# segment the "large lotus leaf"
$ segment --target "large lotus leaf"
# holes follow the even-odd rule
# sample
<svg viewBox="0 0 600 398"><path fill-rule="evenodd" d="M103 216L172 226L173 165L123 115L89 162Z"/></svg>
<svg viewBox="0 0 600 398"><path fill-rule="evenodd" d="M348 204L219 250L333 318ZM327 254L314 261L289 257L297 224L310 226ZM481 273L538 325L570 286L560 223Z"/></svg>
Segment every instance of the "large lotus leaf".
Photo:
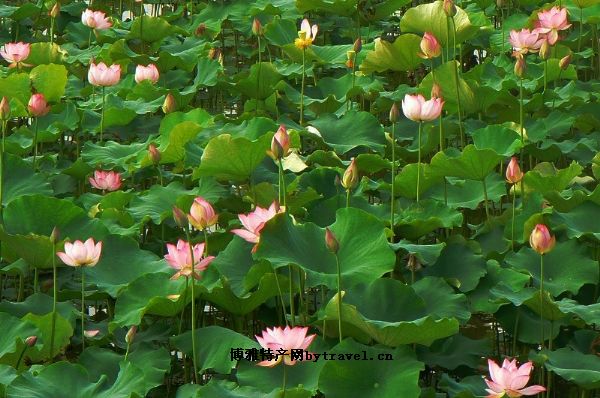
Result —
<svg viewBox="0 0 600 398"><path fill-rule="evenodd" d="M423 60L417 55L420 50L420 44L421 38L414 34L403 34L397 38L393 43L377 38L374 42L374 50L367 52L366 57L360 65L360 70L366 74L374 72L395 71L413 71Z"/></svg>
<svg viewBox="0 0 600 398"><path fill-rule="evenodd" d="M113 141L109 141L102 144L96 144L91 141L87 141L83 147L81 157L84 161L94 167L107 168L118 167L126 170L135 167L140 153L146 153L148 145L142 142L123 144Z"/></svg>
<svg viewBox="0 0 600 398"><path fill-rule="evenodd" d="M552 222L555 225L562 225L566 228L567 236L572 239L584 236L593 236L596 240L600 239L600 225L595 223L597 220L590 215L596 214L600 214L600 205L590 201L587 201L567 212L559 212L553 213Z"/></svg>
<svg viewBox="0 0 600 398"><path fill-rule="evenodd" d="M195 138L203 127L191 121L183 121L169 130L167 135L161 136L161 145L159 148L161 155L161 163L174 163L184 159L186 152L185 148L186 144Z"/></svg>
<svg viewBox="0 0 600 398"><path fill-rule="evenodd" d="M139 396L145 396L148 391L143 371L130 362L121 362L119 375L112 386L107 386L106 377L102 377L96 381L91 381L90 376L83 366L62 361L43 368L37 372L29 372L21 374L7 389L7 398L64 398L65 392L69 391L69 396L75 398L128 398L135 394Z"/></svg>
<svg viewBox="0 0 600 398"><path fill-rule="evenodd" d="M416 198L417 188L417 176L419 167L415 162L404 166L396 176L394 180L396 194L411 199ZM421 163L420 173L419 192L421 198L423 194L434 185L443 181L443 177L429 173L430 165L425 163Z"/></svg>
<svg viewBox="0 0 600 398"><path fill-rule="evenodd" d="M325 246L325 230L312 223L294 224L291 218L285 215L279 215L265 225L262 231L259 247L256 253L256 257L268 259L277 269L295 263L307 272L307 286L325 285L331 288L337 286L337 270L335 257ZM337 218L331 229L338 239L340 247L338 257L344 286L348 288L359 283L368 283L392 270L395 262L395 254L386 241L383 223L378 219L362 210L351 208L337 210Z"/></svg>
<svg viewBox="0 0 600 398"><path fill-rule="evenodd" d="M281 76L271 62L261 62L260 64L256 64L251 66L249 75L236 83L236 88L243 94L249 97L263 100L272 95L278 82L281 80Z"/></svg>
<svg viewBox="0 0 600 398"><path fill-rule="evenodd" d="M308 11L321 11L333 13L336 15L342 15L349 16L355 13L357 6L358 0L296 0L295 3L296 7L300 13L304 13Z"/></svg>
<svg viewBox="0 0 600 398"><path fill-rule="evenodd" d="M473 180L460 180L453 178L448 178L446 185L439 184L430 192L429 196L441 202L447 201L447 205L452 208L466 208L474 210L485 200L484 189L482 182ZM506 195L506 182L500 175L494 173L489 175L485 178L488 200L492 202L496 202Z"/></svg>
<svg viewBox="0 0 600 398"><path fill-rule="evenodd" d="M261 391L249 386L239 386L237 383L224 380L219 380L212 378L206 385L186 384L181 386L177 391L176 398L197 398L208 397L231 398L254 398L260 396L266 398L275 398L280 395L280 389L274 389L271 394L261 394ZM286 397L291 398L310 398L313 394L309 391L298 388L286 388Z"/></svg>
<svg viewBox="0 0 600 398"><path fill-rule="evenodd" d="M585 389L595 389L600 387L600 358L596 355L587 355L570 349L565 347L554 351L546 352L548 360L545 364L546 368L564 379L577 385Z"/></svg>
<svg viewBox="0 0 600 398"><path fill-rule="evenodd" d="M19 101L21 106L19 107L18 111L11 108L11 116L27 116L26 108L24 108L27 104L31 95L30 82L29 75L25 73L14 73L6 77L0 79L0 96Z"/></svg>
<svg viewBox="0 0 600 398"><path fill-rule="evenodd" d="M12 6L5 4L0 5L0 16L6 18L10 18L19 21L26 18L32 17L40 12L40 8L32 3L25 3L19 6Z"/></svg>
<svg viewBox="0 0 600 398"><path fill-rule="evenodd" d="M400 211L396 223L396 229L400 235L408 239L417 239L434 231L439 228L453 228L461 225L463 221L463 215L456 210L452 209L440 202L428 200L423 200L417 204L415 203L408 207Z"/></svg>
<svg viewBox="0 0 600 398"><path fill-rule="evenodd" d="M3 192L2 202L4 206L23 195L38 194L43 194L48 195L52 194L52 188L42 173L35 173L30 164L18 157L7 153L4 159L4 169Z"/></svg>
<svg viewBox="0 0 600 398"><path fill-rule="evenodd" d="M499 298L508 300L518 307L524 305L529 308L537 314L543 314L544 319L551 320L561 320L565 317L566 313L562 311L554 300L550 297L548 292L546 290L541 296L538 288L529 287L516 291L501 285L493 288L492 287L491 294Z"/></svg>
<svg viewBox="0 0 600 398"><path fill-rule="evenodd" d="M516 334L519 342L538 345L540 341L540 315L526 306L517 307L511 306L503 306L497 311L495 315L503 330L513 337ZM552 320L543 319L543 326L544 334L546 341L551 335L554 340L558 336L562 326L566 326L566 323L561 320ZM515 325L518 331L515 333Z"/></svg>
<svg viewBox="0 0 600 398"><path fill-rule="evenodd" d="M7 248L3 247L3 254L7 259L21 257L34 267L47 268L52 266L53 249L49 237L54 227L58 227L62 239L83 240L93 236L97 241L109 233L100 220L93 220L88 217L84 210L67 200L39 195L24 195L10 202L4 210L4 228L0 233L0 239L7 243Z"/></svg>
<svg viewBox="0 0 600 398"><path fill-rule="evenodd" d="M29 63L33 65L52 64L62 64L65 60L67 53L59 45L55 43L43 42L39 42L35 43L32 43L30 49L31 49L29 57L26 59L26 63ZM89 60L89 56L86 60Z"/></svg>
<svg viewBox="0 0 600 398"><path fill-rule="evenodd" d="M415 244L410 242L406 240L402 240L396 243L390 244L396 251L400 249L404 250L409 253L415 255L422 264L431 264L435 262L440 255L441 251L446 245L445 243L431 244L430 245L424 244Z"/></svg>
<svg viewBox="0 0 600 398"><path fill-rule="evenodd" d="M564 313L569 313L573 314L582 319L585 323L589 325L600 324L600 303L596 303L587 305L580 304L576 301L568 298L564 298L560 301L556 302L556 304L560 309Z"/></svg>
<svg viewBox="0 0 600 398"><path fill-rule="evenodd" d="M484 381L484 378L479 375L468 376L459 380L455 380L454 376L450 376L446 373L443 373L438 386L441 390L448 392L450 398L476 398L485 396L485 390L487 387Z"/></svg>
<svg viewBox="0 0 600 398"><path fill-rule="evenodd" d="M416 360L413 352L407 347L400 347L395 350L390 350L383 347L362 345L350 339L346 339L332 350L332 354L357 353L364 353L369 360L342 360L327 361L319 376L319 388L327 397L336 398L345 398L355 396L359 391L362 398L376 398L392 396L407 397L418 397L420 393L419 380L419 374L424 368L423 363ZM383 358L393 358L393 360L387 360Z"/></svg>
<svg viewBox="0 0 600 398"><path fill-rule="evenodd" d="M67 81L67 70L64 65L48 64L36 66L29 74L34 87L38 93L43 93L48 102L58 102L64 94Z"/></svg>
<svg viewBox="0 0 600 398"><path fill-rule="evenodd" d="M438 0L431 3L418 5L407 10L402 17L400 27L403 32L412 32L421 34L427 32L432 33L440 42L445 47L448 43L452 44L453 40L452 30L452 23L445 14L443 7L443 1ZM461 43L476 35L480 28L479 26L474 26L469 19L469 15L461 8L457 6L457 12L453 19L456 30L456 45Z"/></svg>
<svg viewBox="0 0 600 398"><path fill-rule="evenodd" d="M428 97L433 85L434 81L440 85L444 100L444 110L454 113L458 111L457 85L456 78L458 78L458 87L460 98L461 112L471 112L477 109L478 104L475 95L474 89L471 84L467 83L459 73L457 76L455 70L460 67L458 61L450 61L441 65L435 69L435 81L433 73L429 73L422 81L419 87L421 93Z"/></svg>
<svg viewBox="0 0 600 398"><path fill-rule="evenodd" d="M418 357L422 360L429 366L438 366L446 369L453 370L462 365L472 368L476 368L480 365L482 357L489 357L491 353L491 347L489 339L474 340L460 334L458 334L447 339L437 341L429 347L418 346Z"/></svg>
<svg viewBox="0 0 600 398"><path fill-rule="evenodd" d="M163 18L144 15L141 17L135 18L131 26L128 36L130 38L136 38L150 43L162 40L173 33L186 33L183 29L172 25Z"/></svg>
<svg viewBox="0 0 600 398"><path fill-rule="evenodd" d="M169 279L173 275L161 272L144 275L132 282L120 292L116 302L114 319L109 325L109 332L119 327L128 327L131 325L139 325L142 319L145 314L150 314L168 317L172 317L180 313L187 303L190 301L191 297L184 298L185 294L185 281L183 277L176 280Z"/></svg>
<svg viewBox="0 0 600 398"><path fill-rule="evenodd" d="M503 158L491 149L478 149L473 145L467 145L462 152L452 151L439 152L431 159L431 173L437 175L455 177L482 181L489 174L493 171Z"/></svg>
<svg viewBox="0 0 600 398"><path fill-rule="evenodd" d="M239 349L247 350L252 348L259 349L260 347L256 341L249 338L232 330L218 326L210 326L202 328L196 329L196 341L203 342L198 346L197 355L197 364L200 372L210 369L221 374L229 374L236 365L237 360L232 359L232 350ZM171 343L181 351L191 356L192 352L192 345L191 330L175 337L171 338Z"/></svg>
<svg viewBox="0 0 600 398"><path fill-rule="evenodd" d="M96 266L85 269L87 283L95 284L99 290L104 291L113 297L117 296L120 290L139 277L148 274L155 272L166 272L168 269L164 262L153 253L145 250L141 250L136 242L132 239L128 237L116 235L108 235L103 241L103 248L100 260Z"/></svg>
<svg viewBox="0 0 600 398"><path fill-rule="evenodd" d="M497 154L506 157L514 155L522 146L520 135L514 130L502 125L491 125L477 130L471 134L473 139L474 144L477 149L491 149Z"/></svg>
<svg viewBox="0 0 600 398"><path fill-rule="evenodd" d="M253 171L263 160L270 145L271 138L267 133L257 140L251 141L243 137L237 137L235 138L228 134L222 134L211 139L208 143L202 155L201 164L194 172L194 176L212 176L219 180L230 180L236 182L242 182L248 180Z"/></svg>
<svg viewBox="0 0 600 398"><path fill-rule="evenodd" d="M461 295L454 295L451 288L438 278L426 278L411 287L397 280L384 278L376 280L368 285L359 285L350 290L343 296L342 309L342 323L344 336L349 336L366 343L372 340L393 347L404 344L415 343L429 345L434 341L457 333L459 320L465 321L471 316L465 309L467 300ZM325 308L321 319L314 324L321 326L324 320L327 335L337 336L338 332L337 324L339 319L338 306L339 295L335 295Z"/></svg>
<svg viewBox="0 0 600 398"><path fill-rule="evenodd" d="M40 334L38 328L32 323L26 320L22 320L9 314L4 312L0 312L0 321L5 329L0 338L0 360L8 354L16 353L18 347L23 347L25 341L28 337Z"/></svg>
<svg viewBox="0 0 600 398"><path fill-rule="evenodd" d="M458 240L447 244L437 261L431 266L424 269L422 274L439 276L445 278L463 292L468 292L474 290L482 277L486 274L486 262L482 255L475 253L463 240Z"/></svg>
<svg viewBox="0 0 600 398"><path fill-rule="evenodd" d="M528 171L525 175L523 180L527 190L533 190L542 194L544 194L550 191L556 191L560 192L569 186L573 179L579 175L583 169L579 164L573 161L568 168L557 170L554 165L546 162L540 163L532 170Z"/></svg>
<svg viewBox="0 0 600 398"><path fill-rule="evenodd" d="M39 331L37 334L38 340L34 350L30 350L26 353L32 360L37 362L50 359L52 356L50 352L50 346L52 326L52 313L48 313L44 315L38 315L30 313L21 318L29 322L37 327ZM56 324L54 348L54 355L64 349L69 345L71 336L73 335L73 328L68 320L57 314L56 317Z"/></svg>
<svg viewBox="0 0 600 398"><path fill-rule="evenodd" d="M553 250L543 256L544 272L544 289L550 292L553 296L557 296L564 292L569 292L576 294L585 283L596 284L598 280L598 266L596 262L587 256L587 249L575 240L570 240L565 242L558 242ZM536 252L526 246L518 252L509 254L506 258L506 262L515 269L521 269L529 272L539 287L540 279L540 256Z"/></svg>
<svg viewBox="0 0 600 398"><path fill-rule="evenodd" d="M218 81L219 74L222 73L222 67L220 63L216 60L208 58L199 58L197 66L197 72L196 76L194 80L194 85L196 88L201 87L213 87L217 85Z"/></svg>
<svg viewBox="0 0 600 398"><path fill-rule="evenodd" d="M375 116L367 112L362 112L350 111L339 118L333 115L324 115L311 122L311 123L319 132L324 141L334 149L337 154L344 154L357 147L366 147L377 152L382 152L385 144L385 138L383 132L383 128Z"/></svg>

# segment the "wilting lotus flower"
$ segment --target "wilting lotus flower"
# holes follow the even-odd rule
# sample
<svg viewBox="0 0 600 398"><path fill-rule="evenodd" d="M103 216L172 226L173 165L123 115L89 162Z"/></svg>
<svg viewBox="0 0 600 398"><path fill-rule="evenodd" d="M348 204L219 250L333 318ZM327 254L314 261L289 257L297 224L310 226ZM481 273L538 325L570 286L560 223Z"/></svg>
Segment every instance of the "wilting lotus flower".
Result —
<svg viewBox="0 0 600 398"><path fill-rule="evenodd" d="M231 232L239 236L248 242L258 244L260 236L260 232L266 223L282 210L275 201L273 202L268 209L262 208L257 205L253 212L246 214L239 214L238 217L244 229L233 229ZM258 245L255 245L252 251L256 251Z"/></svg>
<svg viewBox="0 0 600 398"><path fill-rule="evenodd" d="M551 235L546 225L542 224L537 224L531 233L529 241L531 248L541 255L545 254L551 251L554 247L556 242L555 237Z"/></svg>
<svg viewBox="0 0 600 398"><path fill-rule="evenodd" d="M565 30L572 26L568 22L567 9L556 6L548 10L538 12L538 19L535 24L536 30L547 35L548 43L553 46L559 39L558 31Z"/></svg>
<svg viewBox="0 0 600 398"><path fill-rule="evenodd" d="M96 65L94 62L90 62L90 67L88 73L88 79L91 84L95 86L102 86L104 87L117 85L120 79L121 68L119 64L115 64L108 66L102 62Z"/></svg>
<svg viewBox="0 0 600 398"><path fill-rule="evenodd" d="M406 94L402 102L402 107L404 115L409 119L417 122L430 121L437 119L440 115L443 107L444 101L440 98L433 98L427 101L425 99L421 94L414 95Z"/></svg>
<svg viewBox="0 0 600 398"><path fill-rule="evenodd" d="M21 65L27 65L22 63L29 56L30 52L30 43L16 42L18 43L7 43L3 45L0 49L0 56L5 59L9 63L9 67L12 68Z"/></svg>
<svg viewBox="0 0 600 398"><path fill-rule="evenodd" d="M430 59L435 58L441 55L442 48L438 40L433 34L429 32L425 32L425 33L420 43L421 52L418 53L419 57L426 59Z"/></svg>
<svg viewBox="0 0 600 398"><path fill-rule="evenodd" d="M157 82L159 78L159 72L157 68L154 64L150 64L147 66L137 65L135 75L135 80L138 84L145 80L148 80L153 83Z"/></svg>
<svg viewBox="0 0 600 398"><path fill-rule="evenodd" d="M77 240L72 243L67 241L64 245L64 252L57 252L57 256L67 265L75 267L80 267L85 266L90 267L94 266L98 263L102 249L102 242L95 243L93 238L89 238L84 242Z"/></svg>
<svg viewBox="0 0 600 398"><path fill-rule="evenodd" d="M260 345L266 350L270 349L274 355L273 359L269 360L265 360L258 363L259 366L273 367L278 364L283 360L284 364L292 366L296 364L296 359L292 359L291 354L291 350L302 350L306 351L309 346L312 342L316 335L314 334L307 336L308 327L292 327L286 326L283 330L281 327L267 328L262 332L262 336L255 336ZM278 354L283 351L286 351L282 354ZM275 358L276 353L277 357Z"/></svg>
<svg viewBox="0 0 600 398"><path fill-rule="evenodd" d="M507 396L511 398L515 398L523 396L531 396L546 391L544 386L536 385L524 388L529 381L531 371L533 367L532 362L528 362L518 367L515 359L511 361L505 358L501 368L494 360L488 359L489 370L491 380L484 379L489 388L485 390L490 394L485 398L501 398Z"/></svg>
<svg viewBox="0 0 600 398"><path fill-rule="evenodd" d="M510 33L509 41L513 47L515 52L522 54L526 54L530 52L538 52L545 38L536 30L532 31L528 29L523 29L519 31L513 30Z"/></svg>
<svg viewBox="0 0 600 398"><path fill-rule="evenodd" d="M271 147L270 151L267 151L267 154L273 158L273 159L278 160L288 155L290 148L290 138L286 128L282 123L272 138Z"/></svg>
<svg viewBox="0 0 600 398"><path fill-rule="evenodd" d="M112 24L108 18L107 18L105 13L101 11L93 11L87 8L82 14L81 19L82 23L87 26L93 29L100 30L111 28Z"/></svg>
<svg viewBox="0 0 600 398"><path fill-rule="evenodd" d="M525 58L522 53L515 52L516 62L515 60L514 72L516 76L522 79L524 78L527 68L527 64Z"/></svg>
<svg viewBox="0 0 600 398"><path fill-rule="evenodd" d="M46 115L50 111L50 107L47 103L45 97L42 93L37 93L32 95L29 101L28 106L28 110L32 117L40 117Z"/></svg>
<svg viewBox="0 0 600 398"><path fill-rule="evenodd" d="M104 191L109 191L109 192L118 190L121 186L122 181L120 173L112 171L95 170L94 177L90 177L89 180L90 184L95 188Z"/></svg>
<svg viewBox="0 0 600 398"><path fill-rule="evenodd" d="M214 256L203 257L205 243L201 243L194 245L191 249L193 252L193 267L190 249L190 244L183 240L179 239L177 245L167 244L168 253L164 257L171 267L178 270L171 278L173 280L177 279L182 276L188 277L192 277L195 279L200 279L199 273L207 268L210 263L214 260Z"/></svg>
<svg viewBox="0 0 600 398"><path fill-rule="evenodd" d="M191 207L190 212L187 216L189 223L197 229L202 230L208 227L212 226L216 224L218 220L218 215L215 211L211 204L202 197L196 197Z"/></svg>
<svg viewBox="0 0 600 398"><path fill-rule="evenodd" d="M520 182L523 177L523 174L520 168L516 157L513 156L507 167L505 175L506 175L506 179L509 183L514 184Z"/></svg>
<svg viewBox="0 0 600 398"><path fill-rule="evenodd" d="M315 39L318 32L318 27L316 24L311 26L308 19L303 19L300 30L298 33L298 37L295 41L295 46L301 49L306 49L312 44Z"/></svg>

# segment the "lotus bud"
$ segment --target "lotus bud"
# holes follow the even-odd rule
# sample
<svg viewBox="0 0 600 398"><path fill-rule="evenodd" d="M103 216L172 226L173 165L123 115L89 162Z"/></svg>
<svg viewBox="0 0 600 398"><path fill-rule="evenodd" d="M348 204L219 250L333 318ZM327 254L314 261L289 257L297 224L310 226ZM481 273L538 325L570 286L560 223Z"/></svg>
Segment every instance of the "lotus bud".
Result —
<svg viewBox="0 0 600 398"><path fill-rule="evenodd" d="M10 115L10 110L11 112L9 101L7 97L2 97L2 99L0 102L0 120L4 121L9 119Z"/></svg>
<svg viewBox="0 0 600 398"><path fill-rule="evenodd" d="M195 34L196 36L200 36L204 35L204 34L206 30L206 24L204 23L200 23L197 28L196 27Z"/></svg>
<svg viewBox="0 0 600 398"><path fill-rule="evenodd" d="M397 123L400 117L399 108L396 102L394 102L390 110L389 115L389 121L392 123Z"/></svg>
<svg viewBox="0 0 600 398"><path fill-rule="evenodd" d="M274 135L271 142L271 149L268 153L273 159L277 160L281 159L289 154L290 146L290 138L286 128L282 123Z"/></svg>
<svg viewBox="0 0 600 398"><path fill-rule="evenodd" d="M443 9L445 13L448 17L453 17L457 14L457 9L455 5L453 0L443 0Z"/></svg>
<svg viewBox="0 0 600 398"><path fill-rule="evenodd" d="M252 33L257 36L261 35L262 33L262 25L259 19L258 18L254 18L252 25Z"/></svg>
<svg viewBox="0 0 600 398"><path fill-rule="evenodd" d="M425 32L420 43L420 47L421 51L418 55L422 58L426 59L430 59L438 57L441 55L442 49L441 45L437 39L433 34L429 32Z"/></svg>
<svg viewBox="0 0 600 398"><path fill-rule="evenodd" d="M418 258L415 254L411 253L408 256L406 268L411 271L414 272L419 271L422 267L422 265Z"/></svg>
<svg viewBox="0 0 600 398"><path fill-rule="evenodd" d="M28 347L32 347L36 344L38 337L34 335L33 335L26 338L25 343Z"/></svg>
<svg viewBox="0 0 600 398"><path fill-rule="evenodd" d="M520 168L516 157L513 156L507 167L506 172L506 179L509 183L514 184L520 182L523 177L523 174Z"/></svg>
<svg viewBox="0 0 600 398"><path fill-rule="evenodd" d="M531 248L539 254L542 255L551 251L554 247L556 242L555 237L551 235L546 225L542 224L537 224L531 233L529 240Z"/></svg>
<svg viewBox="0 0 600 398"><path fill-rule="evenodd" d="M431 98L442 98L442 91L441 87L438 83L434 83L432 86L431 94Z"/></svg>
<svg viewBox="0 0 600 398"><path fill-rule="evenodd" d="M514 68L514 72L516 76L522 79L523 79L524 76L527 68L527 66L525 58L521 55L519 55L516 60Z"/></svg>
<svg viewBox="0 0 600 398"><path fill-rule="evenodd" d="M559 67L563 70L566 70L570 64L572 59L572 54L570 51L567 55L560 59L559 63Z"/></svg>
<svg viewBox="0 0 600 398"><path fill-rule="evenodd" d="M176 109L176 101L174 97L171 93L168 93L162 106L162 109L165 114L168 114L175 111Z"/></svg>
<svg viewBox="0 0 600 398"><path fill-rule="evenodd" d="M347 51L347 57L346 66L349 68L354 68L354 62L355 56L356 54L354 50L351 50Z"/></svg>
<svg viewBox="0 0 600 398"><path fill-rule="evenodd" d="M352 158L350 164L343 174L342 181L341 183L344 188L348 190L352 189L357 186L359 180L358 171L356 164L355 158Z"/></svg>
<svg viewBox="0 0 600 398"><path fill-rule="evenodd" d="M177 225L181 228L187 228L188 224L188 220L186 214L179 208L175 206L173 208L173 217Z"/></svg>
<svg viewBox="0 0 600 398"><path fill-rule="evenodd" d="M551 47L549 42L547 41L549 40L544 40L541 45L539 52L539 55L542 60L548 60L550 57L550 51Z"/></svg>
<svg viewBox="0 0 600 398"><path fill-rule="evenodd" d="M362 49L362 41L360 37L356 39L353 46L353 50L354 50L356 54L360 53L360 52Z"/></svg>
<svg viewBox="0 0 600 398"><path fill-rule="evenodd" d="M132 344L133 341L137 332L137 327L138 326L135 325L131 326L126 334L125 339L125 340L127 344L128 345Z"/></svg>
<svg viewBox="0 0 600 398"><path fill-rule="evenodd" d="M326 228L325 237L325 242L327 247L329 251L336 255L339 250L339 242L336 237L333 233L329 228Z"/></svg>
<svg viewBox="0 0 600 398"><path fill-rule="evenodd" d="M59 15L60 11L60 2L59 4L58 0L52 8L49 14L52 18L56 18Z"/></svg>
<svg viewBox="0 0 600 398"><path fill-rule="evenodd" d="M60 239L60 235L58 227L55 226L52 231L50 235L50 240L52 244L55 244Z"/></svg>
<svg viewBox="0 0 600 398"><path fill-rule="evenodd" d="M149 157L153 163L154 165L158 165L161 159L161 154L157 147L154 143L150 143L148 149L148 153Z"/></svg>

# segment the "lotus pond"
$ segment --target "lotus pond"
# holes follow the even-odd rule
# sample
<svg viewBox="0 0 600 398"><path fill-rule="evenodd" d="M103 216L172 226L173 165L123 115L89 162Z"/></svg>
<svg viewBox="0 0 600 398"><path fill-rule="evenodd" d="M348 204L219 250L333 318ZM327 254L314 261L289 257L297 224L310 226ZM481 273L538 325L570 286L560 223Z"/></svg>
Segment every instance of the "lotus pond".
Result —
<svg viewBox="0 0 600 398"><path fill-rule="evenodd" d="M499 398L503 397L588 398L600 396L600 55L600 0L436 0L273 0L164 1L154 0L11 0L0 3L0 395L10 398L249 397L326 398Z"/></svg>

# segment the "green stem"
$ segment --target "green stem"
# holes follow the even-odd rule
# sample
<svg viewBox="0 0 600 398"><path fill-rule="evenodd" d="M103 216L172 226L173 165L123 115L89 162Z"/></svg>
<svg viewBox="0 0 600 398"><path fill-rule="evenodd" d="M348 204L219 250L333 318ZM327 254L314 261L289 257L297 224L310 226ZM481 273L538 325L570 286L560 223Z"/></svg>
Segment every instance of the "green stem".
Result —
<svg viewBox="0 0 600 398"><path fill-rule="evenodd" d="M488 222L490 221L490 217L488 201L488 196L486 183L484 178L482 181L483 186L484 200L486 216L486 218Z"/></svg>
<svg viewBox="0 0 600 398"><path fill-rule="evenodd" d="M105 100L105 88L103 85L102 90L102 107L101 112L100 131L100 141L102 144L103 140L103 136L104 120Z"/></svg>
<svg viewBox="0 0 600 398"><path fill-rule="evenodd" d="M540 330L541 334L540 349L543 349L545 340L544 337L544 330L543 317L544 313L543 309L544 299L543 301L544 287L544 272L543 255L540 255Z"/></svg>
<svg viewBox="0 0 600 398"><path fill-rule="evenodd" d="M524 141L524 111L523 88L523 80L521 77L520 82L519 96L520 98L519 107L520 105L519 114L520 134L522 146L520 152L520 156L521 170L524 170L524 146L525 148ZM523 203L524 203L525 195L523 183L524 183L522 178L520 182L521 188L521 194Z"/></svg>
<svg viewBox="0 0 600 398"><path fill-rule="evenodd" d="M282 204L286 210L287 213L286 201L286 197L287 195L286 188L285 177L282 163L282 159L280 158L278 162L281 178L281 182L282 200Z"/></svg>
<svg viewBox="0 0 600 398"><path fill-rule="evenodd" d="M295 315L293 287L293 274L292 265L288 263L288 270L289 276L288 274L289 282L289 301L291 326L294 327L295 325Z"/></svg>
<svg viewBox="0 0 600 398"><path fill-rule="evenodd" d="M336 259L337 274L338 302L338 325L339 341L341 344L343 335L342 332L342 295L341 268L339 262L339 258L336 253L335 257Z"/></svg>
<svg viewBox="0 0 600 398"><path fill-rule="evenodd" d="M304 100L305 78L306 74L305 67L305 57L305 49L303 49L302 52L302 79L301 88L300 109L300 120L299 124L301 125L303 124L304 112Z"/></svg>
<svg viewBox="0 0 600 398"><path fill-rule="evenodd" d="M286 389L287 375L287 365L283 364L283 375L282 392L283 390L282 398L285 398Z"/></svg>
<svg viewBox="0 0 600 398"><path fill-rule="evenodd" d="M26 344L20 354L16 363L15 368L18 371L19 366L26 351L28 347L28 345Z"/></svg>
<svg viewBox="0 0 600 398"><path fill-rule="evenodd" d="M547 75L548 63L548 59L544 60L544 80L543 91L542 100L545 93L547 88Z"/></svg>
<svg viewBox="0 0 600 398"><path fill-rule="evenodd" d="M51 327L50 350L50 357L53 358L54 356L54 345L56 325L57 305L57 278L56 255L56 245L57 244L53 243L52 248L52 257L53 279L53 305Z"/></svg>
<svg viewBox="0 0 600 398"><path fill-rule="evenodd" d="M128 343L126 348L126 352L124 357L124 361L127 362L128 356L130 349L130 344Z"/></svg>
<svg viewBox="0 0 600 398"><path fill-rule="evenodd" d="M205 256L208 256L208 232L207 228L205 228L203 229L204 235L204 241L205 245L204 248Z"/></svg>
<svg viewBox="0 0 600 398"><path fill-rule="evenodd" d="M90 29L89 35L88 38L88 48L92 47L91 46L91 42L93 29Z"/></svg>
<svg viewBox="0 0 600 398"><path fill-rule="evenodd" d="M577 66L579 69L580 63L582 42L583 22L583 9L584 8L580 7L580 18L579 25L578 44L578 53Z"/></svg>
<svg viewBox="0 0 600 398"><path fill-rule="evenodd" d="M35 121L35 125L33 143L33 167L35 173L36 167L36 162L38 151L37 145L38 135L38 119L36 116Z"/></svg>
<svg viewBox="0 0 600 398"><path fill-rule="evenodd" d="M50 43L53 44L53 41L55 18L52 17L50 23L50 29L49 33L50 37Z"/></svg>
<svg viewBox="0 0 600 398"><path fill-rule="evenodd" d="M181 312L179 323L178 332L178 334L181 334L182 332L183 319L185 312L185 308L187 300L188 287L189 283L189 278L186 278L186 284L184 293L184 297L183 304L184 302L184 307Z"/></svg>
<svg viewBox="0 0 600 398"><path fill-rule="evenodd" d="M283 317L284 322L285 320L286 326L288 325L288 321L286 315L286 307L284 302L283 295L277 272L277 271L273 266L273 271L275 278L279 295L281 302Z"/></svg>
<svg viewBox="0 0 600 398"><path fill-rule="evenodd" d="M260 90L260 86L261 66L261 48L260 35L257 35L258 45L258 60L257 87L257 97ZM255 113L259 112L258 111L258 98L256 98L255 101Z"/></svg>
<svg viewBox="0 0 600 398"><path fill-rule="evenodd" d="M421 144L422 126L422 122L419 122L418 137L418 153L417 172L416 193L416 201L418 205L420 198L420 186L421 164Z"/></svg>
<svg viewBox="0 0 600 398"><path fill-rule="evenodd" d="M517 358L516 350L517 340L518 330L520 315L520 309L521 308L517 307L517 312L515 320L515 324L513 332L512 352L512 356Z"/></svg>
<svg viewBox="0 0 600 398"><path fill-rule="evenodd" d="M350 205L350 200L351 190L348 188L346 191L346 207L347 209Z"/></svg>
<svg viewBox="0 0 600 398"><path fill-rule="evenodd" d="M195 271L194 267L195 263L193 248L191 241L189 232L187 228L185 228L186 238L189 245L191 265L192 270L191 285L191 323L192 345L192 359L194 376L193 379L197 385L198 383L198 374L196 362L197 355L196 344L195 327L196 319L195 296L195 282L194 275Z"/></svg>
<svg viewBox="0 0 600 398"><path fill-rule="evenodd" d="M390 241L393 242L394 240L394 236L395 214L395 177L396 173L395 164L395 123L392 123L392 130L391 134L392 142L392 167L391 190L391 201L390 224L391 234Z"/></svg>
<svg viewBox="0 0 600 398"><path fill-rule="evenodd" d="M4 162L5 152L5 137L7 126L8 121L4 120L2 123L2 139L0 151L0 218L3 224L3 219L2 215L3 211L3 194L4 166L5 160Z"/></svg>
<svg viewBox="0 0 600 398"><path fill-rule="evenodd" d="M82 349L82 353L85 348L85 279L84 266L81 266L81 327Z"/></svg>
<svg viewBox="0 0 600 398"><path fill-rule="evenodd" d="M515 217L516 197L516 185L513 185L513 191L512 212L511 233L511 250L514 251L514 245L515 241L514 237L515 223Z"/></svg>

